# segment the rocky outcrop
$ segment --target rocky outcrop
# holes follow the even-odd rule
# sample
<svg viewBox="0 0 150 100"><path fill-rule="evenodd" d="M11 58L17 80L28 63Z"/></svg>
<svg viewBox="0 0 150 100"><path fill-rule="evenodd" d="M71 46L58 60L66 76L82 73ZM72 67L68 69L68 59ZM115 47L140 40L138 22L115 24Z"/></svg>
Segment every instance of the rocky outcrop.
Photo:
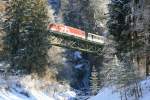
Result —
<svg viewBox="0 0 150 100"><path fill-rule="evenodd" d="M140 47L136 53L136 61L134 62L138 62L136 64L136 66L138 66L139 71L142 77L143 76L144 76L146 72L147 76L150 72L150 55L149 57L150 53L149 51L150 49L150 1L148 0L132 0L130 4L131 8L131 13L130 17L131 17L130 23L131 27L130 29L132 33L132 34L136 35L136 39L138 38L139 43L143 43L143 46L141 48Z"/></svg>
<svg viewBox="0 0 150 100"><path fill-rule="evenodd" d="M1 1L0 2L0 56L3 55L4 43L3 45L4 41L3 39L6 34L3 29L4 29L3 27L3 23L4 23L6 19L7 21L7 16L5 16L6 11L8 7L8 2L5 1L5 3L3 0Z"/></svg>
<svg viewBox="0 0 150 100"><path fill-rule="evenodd" d="M92 11L93 16L92 17L94 18L88 19L91 20L92 19L94 22L94 27L96 32L101 35L105 36L109 35L108 34L107 30L108 32L107 26L107 24L106 26L109 16L109 12L108 5L109 5L111 0L89 0L90 4L89 9L89 11Z"/></svg>

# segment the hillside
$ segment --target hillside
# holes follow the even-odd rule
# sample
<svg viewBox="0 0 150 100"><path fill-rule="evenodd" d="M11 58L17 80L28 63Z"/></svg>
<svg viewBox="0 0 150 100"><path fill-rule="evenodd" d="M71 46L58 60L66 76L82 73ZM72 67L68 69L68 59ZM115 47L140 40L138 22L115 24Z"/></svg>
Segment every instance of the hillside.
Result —
<svg viewBox="0 0 150 100"><path fill-rule="evenodd" d="M150 44L150 0L0 0L0 100L111 100L149 100L150 90ZM100 43L101 40L105 42Z"/></svg>

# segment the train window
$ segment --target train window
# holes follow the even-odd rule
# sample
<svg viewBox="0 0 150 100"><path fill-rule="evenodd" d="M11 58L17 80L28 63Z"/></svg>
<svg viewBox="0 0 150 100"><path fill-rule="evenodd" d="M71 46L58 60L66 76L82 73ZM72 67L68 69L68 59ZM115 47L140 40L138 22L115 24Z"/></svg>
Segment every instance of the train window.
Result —
<svg viewBox="0 0 150 100"><path fill-rule="evenodd" d="M94 36L97 40L97 36L95 35Z"/></svg>
<svg viewBox="0 0 150 100"><path fill-rule="evenodd" d="M97 37L95 35L94 38L95 39L97 40Z"/></svg>
<svg viewBox="0 0 150 100"><path fill-rule="evenodd" d="M104 37L90 33L88 33L88 35L87 39L92 41L104 43L105 39Z"/></svg>
<svg viewBox="0 0 150 100"><path fill-rule="evenodd" d="M93 40L93 35L91 35L91 39Z"/></svg>
<svg viewBox="0 0 150 100"><path fill-rule="evenodd" d="M89 37L92 38L92 34L88 34Z"/></svg>
<svg viewBox="0 0 150 100"><path fill-rule="evenodd" d="M100 40L100 37L98 35L97 39Z"/></svg>

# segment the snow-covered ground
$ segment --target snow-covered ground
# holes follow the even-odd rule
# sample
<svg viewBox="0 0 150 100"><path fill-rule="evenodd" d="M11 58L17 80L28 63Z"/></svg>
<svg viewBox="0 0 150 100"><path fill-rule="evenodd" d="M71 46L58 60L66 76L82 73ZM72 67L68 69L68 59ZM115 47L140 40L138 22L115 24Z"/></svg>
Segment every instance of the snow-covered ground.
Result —
<svg viewBox="0 0 150 100"><path fill-rule="evenodd" d="M71 91L68 86L64 85L64 86L57 83L51 83L43 82L40 80L31 79L31 77L30 76L24 77L12 76L8 76L10 77L0 77L0 100L71 100L76 96L75 92Z"/></svg>
<svg viewBox="0 0 150 100"><path fill-rule="evenodd" d="M52 83L44 82L40 80L34 79L33 80L31 76L18 77L20 76L0 76L0 100L75 100L76 96L77 96L75 92L70 90L69 87L69 86L58 84L60 83ZM105 87L101 89L97 95L90 98L89 100L150 100L150 77L148 77L148 78L144 80L131 85L123 88L116 89L116 87L115 86ZM81 98L80 100L82 100Z"/></svg>
<svg viewBox="0 0 150 100"><path fill-rule="evenodd" d="M90 98L89 100L150 100L150 77L148 77L148 78L142 81L131 85L124 88L119 89L115 89L117 88L111 86L109 87L105 87L99 91L99 95L98 93L97 95Z"/></svg>

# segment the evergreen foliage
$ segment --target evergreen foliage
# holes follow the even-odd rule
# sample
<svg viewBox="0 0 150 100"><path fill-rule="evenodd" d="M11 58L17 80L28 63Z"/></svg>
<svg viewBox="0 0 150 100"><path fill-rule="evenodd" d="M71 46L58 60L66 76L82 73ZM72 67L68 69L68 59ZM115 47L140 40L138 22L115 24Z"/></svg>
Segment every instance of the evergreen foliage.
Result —
<svg viewBox="0 0 150 100"><path fill-rule="evenodd" d="M46 1L44 0L11 0L11 8L10 10L11 20L8 21L10 27L6 30L8 34L7 39L8 48L10 52L12 66L16 69L24 69L29 73L31 73L33 71L40 73L44 71L47 64L47 49L48 51L47 45L48 41L47 40L47 25L48 19L47 14Z"/></svg>
<svg viewBox="0 0 150 100"><path fill-rule="evenodd" d="M93 33L95 33L101 35L107 35L103 32L106 32L107 26L106 28L106 23L108 20L108 15L109 17L108 10L107 4L109 3L109 0L89 0L88 13L87 12L88 16L92 29Z"/></svg>
<svg viewBox="0 0 150 100"><path fill-rule="evenodd" d="M117 41L119 45L118 45L117 49L120 53L120 51L124 51L127 52L131 50L131 37L129 33L131 32L128 31L130 26L129 27L129 23L126 23L126 15L127 17L130 13L131 15L131 10L129 5L130 1L131 0L111 0L111 4L109 4L109 7L110 19L107 24L109 29L110 34L112 34L113 35L115 40Z"/></svg>
<svg viewBox="0 0 150 100"><path fill-rule="evenodd" d="M91 15L87 12L90 12L88 11L89 1L87 0L88 1L83 0L85 1L81 0L75 0L77 1L68 0L69 4L69 5L66 6L68 7L65 7L63 15L64 16L64 20L65 24L70 26L78 28L87 32L91 32L92 28L92 26L89 19L87 18ZM64 1L63 2L64 4Z"/></svg>
<svg viewBox="0 0 150 100"><path fill-rule="evenodd" d="M124 55L123 61L119 60L115 54L115 56L112 61L107 63L111 63L111 65L109 64L105 64L105 66L104 66L102 71L100 72L103 73L105 80L104 78L105 82L105 85L116 85L118 88L123 87L130 84L134 83L138 78L139 80L139 78L136 72L134 67L133 66L133 65L130 60L131 60L130 57L131 56Z"/></svg>
<svg viewBox="0 0 150 100"><path fill-rule="evenodd" d="M98 75L99 75L94 65L92 68L90 80L91 86L90 84L91 93L92 95L96 95L100 88L99 83Z"/></svg>

